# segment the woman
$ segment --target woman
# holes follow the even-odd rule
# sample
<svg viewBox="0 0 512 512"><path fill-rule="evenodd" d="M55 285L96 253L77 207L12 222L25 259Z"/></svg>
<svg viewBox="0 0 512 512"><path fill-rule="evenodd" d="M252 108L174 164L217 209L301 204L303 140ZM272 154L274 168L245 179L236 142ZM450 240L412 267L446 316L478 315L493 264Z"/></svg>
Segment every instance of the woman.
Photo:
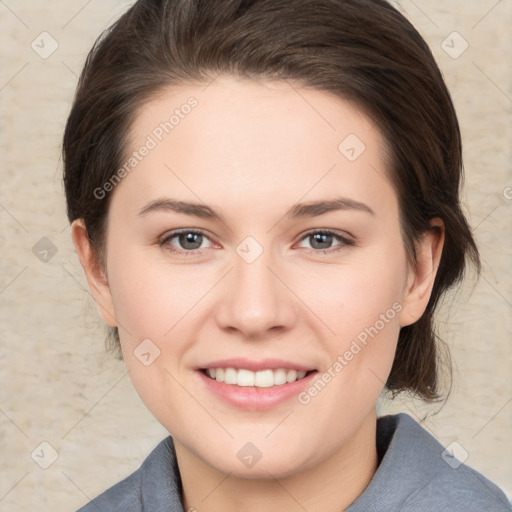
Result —
<svg viewBox="0 0 512 512"><path fill-rule="evenodd" d="M64 137L65 184L73 241L102 318L111 328L134 385L145 405L170 433L136 472L80 510L180 511L281 510L333 511L510 510L503 492L477 472L448 459L442 446L406 414L377 418L376 403L382 391L411 392L428 401L439 398L434 321L435 307L445 291L462 280L467 258L479 269L479 254L458 200L462 166L459 128L450 96L427 45L407 20L383 0L279 0L139 0L95 45L84 68Z"/></svg>

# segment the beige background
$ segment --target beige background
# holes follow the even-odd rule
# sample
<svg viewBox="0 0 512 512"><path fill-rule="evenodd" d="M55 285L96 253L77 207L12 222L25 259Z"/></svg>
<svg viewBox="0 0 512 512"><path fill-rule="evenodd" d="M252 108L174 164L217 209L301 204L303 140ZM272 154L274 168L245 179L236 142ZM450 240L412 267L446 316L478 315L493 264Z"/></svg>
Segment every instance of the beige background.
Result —
<svg viewBox="0 0 512 512"><path fill-rule="evenodd" d="M0 277L1 327L0 360L0 511L49 510L56 512L73 510L133 471L166 432L146 410L132 388L123 366L104 353L103 330L70 241L61 184L60 139L78 75L93 39L129 6L127 2L81 0L36 2L0 0L0 24L2 63L0 67L1 137L1 167L0 220L2 272ZM466 181L464 201L483 256L483 275L478 284L470 279L451 307L445 306L441 320L443 338L450 344L455 365L454 384L449 401L438 414L429 416L424 425L446 445L456 440L470 456L466 462L485 474L512 496L512 345L511 214L512 158L512 2L492 0L402 0L400 7L428 40L446 78L458 110L465 143ZM470 46L459 58L453 58L443 50L442 41L456 30ZM388 408L403 410L417 416L438 411L439 406L423 407L402 398ZM444 45L452 55L462 49L463 40L452 34ZM48 250L47 237L58 252L46 254L46 263L34 255L33 246ZM40 53L51 50L52 39L41 32L48 32L59 46L51 56L43 58L31 48L31 42ZM52 462L52 456L58 457L46 470L39 466Z"/></svg>

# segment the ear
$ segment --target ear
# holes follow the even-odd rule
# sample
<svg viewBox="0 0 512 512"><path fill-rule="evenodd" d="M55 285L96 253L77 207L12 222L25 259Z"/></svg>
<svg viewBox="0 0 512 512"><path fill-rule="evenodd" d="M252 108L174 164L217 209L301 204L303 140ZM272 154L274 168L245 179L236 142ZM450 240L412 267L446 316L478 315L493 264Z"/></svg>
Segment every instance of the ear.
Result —
<svg viewBox="0 0 512 512"><path fill-rule="evenodd" d="M430 227L422 236L415 246L416 250L417 262L414 268L410 268L402 302L403 307L400 316L400 326L402 327L415 323L423 314L429 301L440 261L445 237L445 228L444 223L440 218L435 218L430 222Z"/></svg>
<svg viewBox="0 0 512 512"><path fill-rule="evenodd" d="M115 317L115 312L111 292L107 281L106 272L100 266L98 261L96 252L90 242L85 225L82 219L76 219L71 226L71 237L87 279L89 287L96 303L99 313L105 323L112 327L116 327L118 324Z"/></svg>

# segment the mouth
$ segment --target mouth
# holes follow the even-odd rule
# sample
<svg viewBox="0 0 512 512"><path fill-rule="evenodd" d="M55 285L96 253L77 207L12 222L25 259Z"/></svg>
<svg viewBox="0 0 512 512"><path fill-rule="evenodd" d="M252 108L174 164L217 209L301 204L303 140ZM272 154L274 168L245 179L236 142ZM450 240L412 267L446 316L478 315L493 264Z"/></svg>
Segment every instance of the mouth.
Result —
<svg viewBox="0 0 512 512"><path fill-rule="evenodd" d="M196 374L200 377L199 381L207 392L233 407L248 411L265 411L286 403L293 399L316 378L317 370L301 364L281 359L269 359L257 361L244 358L232 358L204 363L196 369Z"/></svg>
<svg viewBox="0 0 512 512"><path fill-rule="evenodd" d="M286 368L266 369L257 371L253 371L245 368L223 367L213 368L206 368L198 369L208 378L224 384L241 387L250 387L265 388L276 387L302 380L317 370L288 369Z"/></svg>

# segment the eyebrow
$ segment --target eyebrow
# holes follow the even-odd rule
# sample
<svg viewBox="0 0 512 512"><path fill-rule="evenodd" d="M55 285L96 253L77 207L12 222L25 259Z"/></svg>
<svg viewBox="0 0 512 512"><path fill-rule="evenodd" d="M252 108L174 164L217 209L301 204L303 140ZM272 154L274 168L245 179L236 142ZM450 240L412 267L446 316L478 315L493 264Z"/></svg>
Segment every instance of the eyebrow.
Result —
<svg viewBox="0 0 512 512"><path fill-rule="evenodd" d="M334 199L318 201L306 203L299 203L292 206L285 216L293 218L315 217L329 212L343 210L354 210L368 213L375 217L375 213L370 207L363 203L347 198L339 197ZM153 212L166 212L171 211L203 218L213 218L222 221L222 215L213 208L205 204L174 200L170 198L160 198L149 203L142 208L138 215L143 216Z"/></svg>

